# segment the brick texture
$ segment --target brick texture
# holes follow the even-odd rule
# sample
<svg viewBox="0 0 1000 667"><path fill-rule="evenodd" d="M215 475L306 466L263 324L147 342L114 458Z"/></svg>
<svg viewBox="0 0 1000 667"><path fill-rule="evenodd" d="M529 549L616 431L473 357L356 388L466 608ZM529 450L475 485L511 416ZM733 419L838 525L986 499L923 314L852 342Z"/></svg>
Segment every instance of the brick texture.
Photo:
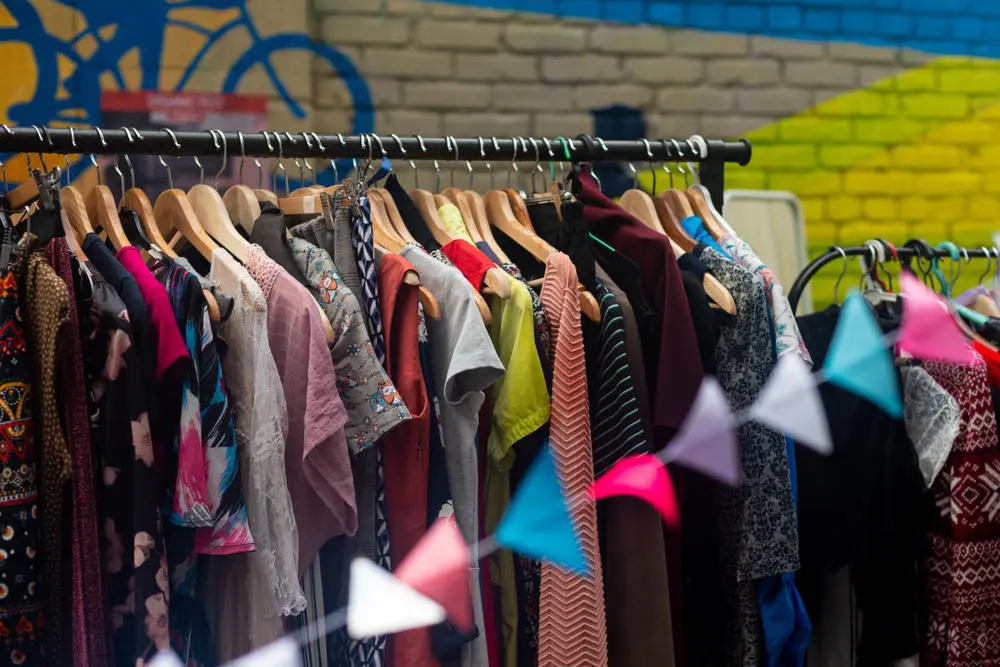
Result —
<svg viewBox="0 0 1000 667"><path fill-rule="evenodd" d="M373 93L377 128L384 133L438 135L555 136L594 131L593 109L622 104L642 111L647 137L678 137L697 133L714 138L748 137L755 143L752 165L727 171L731 187L790 190L800 197L807 219L810 255L833 243L856 244L876 235L901 241L920 233L936 243L946 238L983 246L1000 211L1000 148L1000 103L1000 62L988 58L1000 56L1000 10L991 2L962 3L951 0L834 3L806 0L720 2L703 0L535 0L531 1L311 0L314 35L351 57ZM351 120L350 90L328 74L314 74L310 101L318 131L348 131ZM837 266L816 278L817 303L822 304L840 270ZM475 184L490 182L483 166L476 163ZM498 183L508 177L509 165L493 165Z"/></svg>

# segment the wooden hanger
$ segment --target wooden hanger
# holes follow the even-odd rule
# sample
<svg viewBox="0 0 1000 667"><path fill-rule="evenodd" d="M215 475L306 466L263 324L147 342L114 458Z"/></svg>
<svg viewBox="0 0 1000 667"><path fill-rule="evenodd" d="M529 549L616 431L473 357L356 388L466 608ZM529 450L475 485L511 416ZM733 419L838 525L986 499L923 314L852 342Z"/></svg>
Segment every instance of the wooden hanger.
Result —
<svg viewBox="0 0 1000 667"><path fill-rule="evenodd" d="M635 189L625 194L638 192L627 199L623 196L619 203L622 208L652 229L659 231L667 236L676 257L680 257L687 251L668 234L656 226L659 221L653 198L643 191ZM702 285L708 297L725 312L730 315L735 315L736 311L735 302L729 290L710 274L706 273L703 278ZM650 202L644 202L643 197L650 200Z"/></svg>
<svg viewBox="0 0 1000 667"><path fill-rule="evenodd" d="M96 228L105 231L117 250L131 245L124 230L118 214L118 208L115 202L114 197L109 188L103 184L95 185L86 202L88 218L95 223Z"/></svg>
<svg viewBox="0 0 1000 667"><path fill-rule="evenodd" d="M156 223L154 210L148 198L140 188L129 188L123 198L123 205L127 208L136 211L147 239L165 255L173 259L177 258L177 253L163 237L162 233ZM217 323L221 321L221 311L213 292L203 288L203 293L211 320Z"/></svg>
<svg viewBox="0 0 1000 667"><path fill-rule="evenodd" d="M691 204L695 214L701 219L704 226L713 239L717 240L728 233L726 231L719 222L713 207L711 207L706 199L704 189L699 186L694 186L686 189L684 193Z"/></svg>
<svg viewBox="0 0 1000 667"><path fill-rule="evenodd" d="M381 197L370 197L370 207L372 215L373 234L375 243L387 251L394 254L400 254L408 244L396 234L389 223ZM425 313L434 320L439 320L441 315L440 306L435 296L424 286L420 284L418 272L408 270L404 276L404 283L418 287L418 296ZM490 312L483 299L483 305L487 313ZM476 295L482 300L481 295Z"/></svg>
<svg viewBox="0 0 1000 667"><path fill-rule="evenodd" d="M399 210L394 201L391 194L385 188L369 188L368 193L370 198L376 198L381 202L386 213L390 225L399 237L408 243L417 243L415 239L407 228Z"/></svg>
<svg viewBox="0 0 1000 667"><path fill-rule="evenodd" d="M467 223L470 233L487 244L502 263L513 264L509 257L503 251L493 234L487 218L485 203L482 196L477 192L467 189L463 194L471 213L471 218L467 219Z"/></svg>
<svg viewBox="0 0 1000 667"><path fill-rule="evenodd" d="M94 233L83 196L75 185L70 185L60 189L60 195L62 206L78 244L82 244L85 237L88 233Z"/></svg>
<svg viewBox="0 0 1000 667"><path fill-rule="evenodd" d="M163 236L156 224L155 216L152 205L148 198L142 190L134 187L126 191L123 198L123 206L136 212L139 218L143 232L148 240L155 245L167 256L171 258L176 258L177 254Z"/></svg>
<svg viewBox="0 0 1000 667"><path fill-rule="evenodd" d="M489 224L497 227L520 246L524 248L542 263L546 263L549 256L558 251L535 233L518 222L511 207L507 192L500 190L493 190L486 194L484 201ZM594 322L599 322L601 318L600 309L595 297L579 284L581 312Z"/></svg>
<svg viewBox="0 0 1000 667"><path fill-rule="evenodd" d="M253 226L261 213L259 201L254 191L245 185L238 184L230 187L223 196L223 201L230 218L234 223L240 225L248 234L252 232Z"/></svg>
<svg viewBox="0 0 1000 667"><path fill-rule="evenodd" d="M163 191L157 198L153 209L156 221L164 238L170 238L175 230L180 233L171 239L170 246L175 247L181 237L194 246L202 257L210 262L212 258L212 252L220 247L206 232L202 227L186 194L183 190L174 188Z"/></svg>
<svg viewBox="0 0 1000 667"><path fill-rule="evenodd" d="M236 231L222 197L215 188L207 185L200 184L192 187L188 193L188 199L202 228L206 232L220 245L228 251L236 258L245 264L248 258L250 246L249 242Z"/></svg>
<svg viewBox="0 0 1000 667"><path fill-rule="evenodd" d="M7 199L11 209L22 209L39 197L39 190L33 176L29 173L29 178L25 181L6 194Z"/></svg>
<svg viewBox="0 0 1000 667"><path fill-rule="evenodd" d="M536 232L531 221L529 212L528 212L526 203L517 190L508 188L504 191L508 198L513 215L517 222L531 231Z"/></svg>

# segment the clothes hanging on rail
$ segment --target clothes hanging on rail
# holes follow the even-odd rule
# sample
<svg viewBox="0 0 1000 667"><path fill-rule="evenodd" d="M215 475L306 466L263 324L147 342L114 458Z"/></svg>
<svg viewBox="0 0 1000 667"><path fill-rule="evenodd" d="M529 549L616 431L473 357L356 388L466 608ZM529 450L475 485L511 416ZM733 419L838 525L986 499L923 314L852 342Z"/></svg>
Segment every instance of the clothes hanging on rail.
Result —
<svg viewBox="0 0 1000 667"><path fill-rule="evenodd" d="M476 208L408 193L394 173L380 191L362 173L321 194L314 218L264 206L244 249L196 245L182 231L169 248L147 251L66 229L88 259L72 262L68 238L33 244L27 237L3 268L0 314L8 336L4 359L7 452L0 469L11 487L0 505L0 555L15 581L0 580L0 632L9 661L92 666L146 664L158 649L173 648L192 666L225 663L341 612L349 600L351 560L361 556L395 572L439 518L452 518L473 553L466 580L472 628L445 622L392 635L352 640L343 627L300 648L307 667L496 667L631 666L834 667L818 641L837 627L859 630L847 664L885 667L915 656L947 667L1000 662L989 631L1000 622L995 516L1000 356L991 342L991 321L977 326L976 363L967 368L901 359L902 419L828 382L818 388L835 447L827 457L746 416L783 358L823 367L840 317L838 307L797 319L777 277L721 219L678 221L698 243L688 252L604 195L587 168L574 169L561 195L503 190L487 198L486 220ZM677 462L669 465L682 523L668 528L654 509L631 496L593 501L590 484L630 456L670 451L707 374L714 377L737 416L741 484L730 488ZM491 539L542 449L549 450L590 575L584 576L493 545ZM829 617L828 574L846 569L861 615ZM885 332L897 328L897 308L874 309Z"/></svg>

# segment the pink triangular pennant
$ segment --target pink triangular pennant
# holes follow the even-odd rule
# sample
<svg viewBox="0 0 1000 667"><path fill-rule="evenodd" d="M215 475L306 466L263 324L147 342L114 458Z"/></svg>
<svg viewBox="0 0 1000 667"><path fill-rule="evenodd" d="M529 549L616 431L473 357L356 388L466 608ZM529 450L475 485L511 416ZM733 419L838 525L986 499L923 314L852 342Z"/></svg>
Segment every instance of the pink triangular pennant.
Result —
<svg viewBox="0 0 1000 667"><path fill-rule="evenodd" d="M749 414L751 418L791 437L797 442L823 454L831 454L833 446L825 413L811 370L797 354L786 354L780 358L764 388L751 408Z"/></svg>
<svg viewBox="0 0 1000 667"><path fill-rule="evenodd" d="M898 341L900 350L918 359L948 362L968 366L972 361L972 356L964 336L951 310L942 298L927 287L911 273L904 271L900 277L905 298Z"/></svg>
<svg viewBox="0 0 1000 667"><path fill-rule="evenodd" d="M395 576L418 592L442 605L455 626L464 631L471 630L474 625L469 580L470 551L453 516L438 519L395 570Z"/></svg>
<svg viewBox="0 0 1000 667"><path fill-rule="evenodd" d="M726 484L734 486L740 484L741 476L739 453L734 424L727 400L719 382L707 375L702 382L696 399L680 429L667 447L658 456L667 463L675 462L698 471Z"/></svg>
<svg viewBox="0 0 1000 667"><path fill-rule="evenodd" d="M676 499L671 479L662 460L650 454L641 454L627 457L619 461L597 480L592 487L593 496L597 500L614 496L629 495L642 499L654 507L661 515L665 523L671 526L676 526L679 517Z"/></svg>

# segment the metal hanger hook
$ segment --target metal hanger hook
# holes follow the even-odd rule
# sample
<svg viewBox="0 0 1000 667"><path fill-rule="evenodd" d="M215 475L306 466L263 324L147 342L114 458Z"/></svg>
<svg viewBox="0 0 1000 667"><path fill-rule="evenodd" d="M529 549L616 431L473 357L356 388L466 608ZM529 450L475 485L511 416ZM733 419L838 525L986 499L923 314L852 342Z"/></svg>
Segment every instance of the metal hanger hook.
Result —
<svg viewBox="0 0 1000 667"><path fill-rule="evenodd" d="M700 174L700 167L695 170L695 164L689 160L688 163L688 171L691 175L695 185L701 185ZM691 150L692 156L697 155L700 159L700 151L695 146L691 138L685 140L685 142Z"/></svg>
<svg viewBox="0 0 1000 667"><path fill-rule="evenodd" d="M417 134L413 136L415 136L418 141L418 144L425 157L427 153L427 149L423 139L421 135ZM414 166L414 187L419 189L418 170ZM413 164L411 161L411 165Z"/></svg>
<svg viewBox="0 0 1000 667"><path fill-rule="evenodd" d="M222 145L222 164L218 172L216 173L214 181L214 188L218 190L218 182L220 177L227 168L228 158L228 154L227 141L224 132L220 129L214 131L217 132Z"/></svg>
<svg viewBox="0 0 1000 667"><path fill-rule="evenodd" d="M840 305L839 291L840 285L848 270L849 266L848 258L843 248L836 246L832 249L840 254L843 260L843 267L834 287L834 305Z"/></svg>
<svg viewBox="0 0 1000 667"><path fill-rule="evenodd" d="M538 192L535 187L535 173L537 172L542 175L543 183L542 191L547 191L548 186L544 171L540 164L540 151L536 139L532 137L529 140L535 152L535 164L532 170L532 183L531 183L533 191Z"/></svg>
<svg viewBox="0 0 1000 667"><path fill-rule="evenodd" d="M126 189L125 186L125 180L124 175L120 168L119 163L118 155L116 152L113 156L113 168L119 177L120 181L121 191L122 197Z"/></svg>
<svg viewBox="0 0 1000 667"><path fill-rule="evenodd" d="M991 272L993 264L993 259L991 250L984 246L980 248L985 254L985 255L988 260L987 268L980 277L979 275L978 284L982 286L986 278Z"/></svg>
<svg viewBox="0 0 1000 667"><path fill-rule="evenodd" d="M518 142L516 137L512 137L513 149L513 153L511 165L511 172L508 172L507 177L507 183L508 189L510 186L510 182L511 174L516 174L519 178L519 171L516 160L517 160L517 156Z"/></svg>
<svg viewBox="0 0 1000 667"><path fill-rule="evenodd" d="M245 145L243 133L242 131L238 131L237 134L240 145L241 157L238 172L240 184L244 183L243 182L243 172L245 161Z"/></svg>
<svg viewBox="0 0 1000 667"><path fill-rule="evenodd" d="M173 189L172 173L169 166L164 159L162 155L157 155L158 159L161 165L165 168L167 172L168 182L168 188Z"/></svg>
<svg viewBox="0 0 1000 667"><path fill-rule="evenodd" d="M43 136L42 130L36 125L32 125L32 127L36 132L40 143L44 143L45 140ZM48 169L43 156L42 152L38 152L38 156L42 166L43 171L47 173Z"/></svg>
<svg viewBox="0 0 1000 667"><path fill-rule="evenodd" d="M668 174L669 182L669 188L672 189L674 188L674 180L673 173L668 167L668 163L670 154L668 148L666 139L661 139L664 149L665 155L663 163L662 163L664 171Z"/></svg>
<svg viewBox="0 0 1000 667"><path fill-rule="evenodd" d="M415 177L416 179L416 174L417 168L414 161L407 157L407 152L400 137L394 133L390 135L396 143L399 150L404 159L406 159L409 165L414 172Z"/></svg>
<svg viewBox="0 0 1000 667"><path fill-rule="evenodd" d="M654 161L654 155L651 149L650 143L647 139L643 138L642 139L649 161L649 167L652 174L652 194L656 195L656 171L653 165Z"/></svg>

